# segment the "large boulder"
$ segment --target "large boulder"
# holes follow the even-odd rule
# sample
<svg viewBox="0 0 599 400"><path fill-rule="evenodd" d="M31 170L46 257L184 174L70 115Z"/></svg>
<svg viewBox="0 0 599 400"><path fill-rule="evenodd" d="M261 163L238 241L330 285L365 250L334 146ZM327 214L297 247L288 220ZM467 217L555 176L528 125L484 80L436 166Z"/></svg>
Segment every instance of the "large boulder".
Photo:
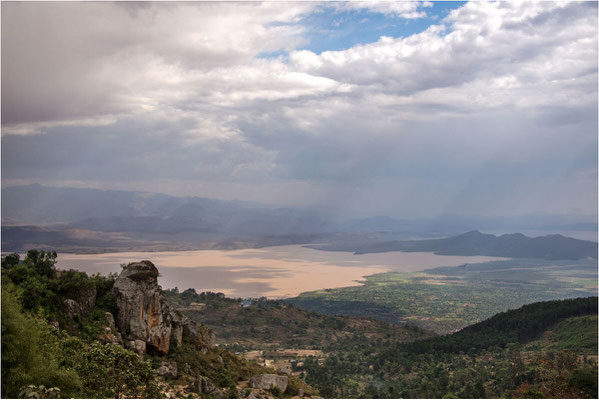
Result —
<svg viewBox="0 0 599 400"><path fill-rule="evenodd" d="M127 265L116 280L112 291L118 310L116 322L124 337L130 341L140 340L146 342L146 351L150 354L163 355L167 354L169 350L172 331L172 320L170 308L161 294L157 281L158 275L158 269L149 261L142 261Z"/></svg>
<svg viewBox="0 0 599 400"><path fill-rule="evenodd" d="M249 381L249 386L252 388L267 390L276 387L280 389L281 393L284 393L288 385L288 377L274 374L262 374L260 375L252 376Z"/></svg>
<svg viewBox="0 0 599 400"><path fill-rule="evenodd" d="M142 261L127 265L116 280L112 291L118 310L116 317L116 323L124 338L128 341L143 341L146 345L145 350L148 354L161 356L167 354L171 345L182 346L184 334L200 349L207 346L212 346L214 339L212 332L172 309L162 295L157 279L159 274L157 268L149 261ZM106 318L110 325L110 316L107 312ZM135 348L138 352L141 346L137 343Z"/></svg>

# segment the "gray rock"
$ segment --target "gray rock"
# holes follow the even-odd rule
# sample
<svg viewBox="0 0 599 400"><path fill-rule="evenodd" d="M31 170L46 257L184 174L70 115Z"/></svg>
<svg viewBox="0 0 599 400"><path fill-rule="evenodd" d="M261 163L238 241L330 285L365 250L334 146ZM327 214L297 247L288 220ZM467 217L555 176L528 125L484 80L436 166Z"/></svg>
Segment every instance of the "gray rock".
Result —
<svg viewBox="0 0 599 400"><path fill-rule="evenodd" d="M115 282L112 292L117 304L118 312L116 321L119 328L126 338L130 340L140 340L146 343L146 350L151 354L164 355L168 353L172 331L172 320L170 308L161 294L157 281L158 271L149 260L136 263L131 263L125 267Z"/></svg>
<svg viewBox="0 0 599 400"><path fill-rule="evenodd" d="M219 399L223 399L227 398L228 392L227 390L221 389L216 389L212 394L212 396L211 397Z"/></svg>
<svg viewBox="0 0 599 400"><path fill-rule="evenodd" d="M109 327L112 329L115 329L115 322L114 317L110 312L106 312L105 315L105 317Z"/></svg>
<svg viewBox="0 0 599 400"><path fill-rule="evenodd" d="M175 361L163 360L162 364L157 370L158 375L163 376L167 378L173 378L173 379L177 378L177 365Z"/></svg>
<svg viewBox="0 0 599 400"><path fill-rule="evenodd" d="M298 395L299 397L303 397L305 392L304 393L304 389L300 388L298 390Z"/></svg>
<svg viewBox="0 0 599 400"><path fill-rule="evenodd" d="M127 347L135 351L139 354L141 355L145 353L146 351L146 344L144 341L140 340L135 340L133 341L128 341L126 345L126 347Z"/></svg>
<svg viewBox="0 0 599 400"><path fill-rule="evenodd" d="M291 366L287 365L283 365L278 368L277 371L281 373L288 374L288 375L291 374L292 370L291 371Z"/></svg>
<svg viewBox="0 0 599 400"><path fill-rule="evenodd" d="M77 301L70 299L65 299L63 302L64 310L67 315L72 318L73 316L81 314L81 307Z"/></svg>
<svg viewBox="0 0 599 400"><path fill-rule="evenodd" d="M52 328L57 329L57 330L60 329L60 326L58 321L50 321L49 324Z"/></svg>
<svg viewBox="0 0 599 400"><path fill-rule="evenodd" d="M157 279L159 274L157 268L148 260L127 265L116 280L112 290L112 294L116 301L118 312L115 316L117 326L125 339L129 341L140 340L146 343L145 351L149 354L163 356L169 353L170 346L182 346L184 334L199 349L211 345L215 339L213 333L171 308L162 294ZM110 325L110 317L108 312L106 317Z"/></svg>
<svg viewBox="0 0 599 400"><path fill-rule="evenodd" d="M283 394L288 386L288 377L272 374L262 374L251 377L249 381L249 386L253 388L259 389L268 390L273 387L278 387Z"/></svg>
<svg viewBox="0 0 599 400"><path fill-rule="evenodd" d="M193 389L196 393L200 394L205 393L211 393L213 392L215 388L212 382L209 378L202 376L198 376L194 382L193 385Z"/></svg>
<svg viewBox="0 0 599 400"><path fill-rule="evenodd" d="M174 310L169 310L170 314L171 322L171 342L177 346L181 346L182 342L183 332L183 319L187 317L179 316Z"/></svg>
<svg viewBox="0 0 599 400"><path fill-rule="evenodd" d="M76 300L79 304L81 308L81 313L87 313L91 311L94 307L97 294L96 288L92 286L92 287L82 289L78 294Z"/></svg>
<svg viewBox="0 0 599 400"><path fill-rule="evenodd" d="M116 344L119 342L117 337L111 333L101 333L97 338L101 343L105 344L107 343Z"/></svg>

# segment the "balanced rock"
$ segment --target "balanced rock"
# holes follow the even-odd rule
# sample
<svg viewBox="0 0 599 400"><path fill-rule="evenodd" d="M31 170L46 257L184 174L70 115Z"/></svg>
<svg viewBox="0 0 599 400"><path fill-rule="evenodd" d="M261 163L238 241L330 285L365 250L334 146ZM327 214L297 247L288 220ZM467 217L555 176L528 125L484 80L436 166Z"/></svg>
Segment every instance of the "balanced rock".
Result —
<svg viewBox="0 0 599 400"><path fill-rule="evenodd" d="M143 261L127 265L116 280L112 292L118 309L117 324L124 337L130 341L140 340L145 342L148 353L162 355L167 354L169 349L172 330L170 308L161 294L157 281L158 275L158 269L149 261Z"/></svg>
<svg viewBox="0 0 599 400"><path fill-rule="evenodd" d="M172 309L163 295L157 280L159 274L157 269L151 261L142 261L127 265L116 280L111 293L117 304L116 324L126 341L143 341L146 345L145 350L148 354L162 356L167 354L171 345L181 346L184 334L198 348L212 345L214 338L212 332ZM106 318L110 325L110 317L107 313ZM136 349L141 346L136 345Z"/></svg>
<svg viewBox="0 0 599 400"><path fill-rule="evenodd" d="M274 374L262 374L251 377L249 381L249 386L253 388L267 390L276 387L280 389L281 393L284 393L288 385L288 377Z"/></svg>

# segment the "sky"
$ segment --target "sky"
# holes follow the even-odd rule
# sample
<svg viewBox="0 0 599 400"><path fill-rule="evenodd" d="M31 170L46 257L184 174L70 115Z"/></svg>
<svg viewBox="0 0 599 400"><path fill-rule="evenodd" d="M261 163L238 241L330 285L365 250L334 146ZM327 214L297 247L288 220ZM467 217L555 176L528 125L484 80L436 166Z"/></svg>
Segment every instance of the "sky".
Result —
<svg viewBox="0 0 599 400"><path fill-rule="evenodd" d="M597 111L598 33L597 2L201 2L195 3L1 2L2 134L2 187L33 182L49 185L133 190L259 202L317 210L331 216L366 216L423 217L447 214L495 216L546 213L583 215L597 213Z"/></svg>

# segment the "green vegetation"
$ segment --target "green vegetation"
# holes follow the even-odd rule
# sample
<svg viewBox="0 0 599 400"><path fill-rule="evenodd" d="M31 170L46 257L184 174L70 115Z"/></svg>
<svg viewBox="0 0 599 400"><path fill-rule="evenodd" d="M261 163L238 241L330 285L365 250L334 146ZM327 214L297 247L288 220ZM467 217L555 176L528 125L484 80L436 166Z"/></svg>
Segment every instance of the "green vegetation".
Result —
<svg viewBox="0 0 599 400"><path fill-rule="evenodd" d="M340 344L346 341L377 341L382 344L410 341L434 335L432 333L413 326L396 326L370 318L356 318L324 315L300 309L283 301L275 301L262 298L249 301L240 299L227 298L221 293L204 292L197 294L194 289L188 289L180 293L175 289L164 292L169 302L192 319L209 327L215 334L219 343L235 351L262 350L275 350L283 348L304 349L315 349L333 351Z"/></svg>
<svg viewBox="0 0 599 400"><path fill-rule="evenodd" d="M436 268L419 273L383 273L369 276L362 286L307 292L287 301L302 308L329 314L373 317L396 324L411 324L440 333L450 333L504 311L534 302L583 296L595 294L597 289L597 262L593 260L565 261L552 261L524 259L500 261L451 267Z"/></svg>
<svg viewBox="0 0 599 400"><path fill-rule="evenodd" d="M139 355L115 341L120 334L115 326L109 329L106 312L115 313L117 308L110 292L117 276L92 276L76 271L59 271L54 268L56 253L31 250L21 262L19 255L13 254L2 259L2 397L26 396L31 397L125 398L162 398L165 391L177 391L183 396L223 397L227 387L229 395L238 394L236 386L240 380L248 380L251 376L276 371L242 359L223 348L209 346L200 348L196 337L184 330L182 347L172 346L168 355L162 358ZM175 380L157 377L156 369L166 361L176 361L179 372ZM285 396L296 395L301 388L307 395L315 392L310 387L292 376ZM211 393L198 393L195 388L199 376L209 383ZM210 336L208 330L202 326L198 330L206 337Z"/></svg>
<svg viewBox="0 0 599 400"><path fill-rule="evenodd" d="M307 293L294 300L329 305L331 313L346 309L357 313L356 305L367 308L358 311L403 323L400 327L377 319L326 315L304 310L286 301L230 299L221 293L169 290L162 292L174 308L217 332L219 346L198 347L197 338L184 330L182 347L173 346L166 357L141 356L106 338L106 312L116 312L111 292L116 276L91 276L75 271L57 271L54 267L57 254L31 250L22 262L16 254L2 259L2 397L156 398L168 391L179 397L248 397L252 391L239 384L255 375L277 371L240 358L231 352L259 352L258 360L275 359L290 370L289 384L284 394L274 388L261 394L271 397L315 395L331 398L423 398L474 398L497 397L540 398L597 398L597 297L537 302L508 312L504 310L532 298L547 296L570 297L590 290L589 282L596 274L591 261L545 263L537 260L513 260L451 268L439 268L416 274L380 274L370 277L364 286ZM176 378L158 377L155 370L167 361L175 361L179 371ZM443 336L404 323L411 322L446 332L461 327L461 331ZM468 327L468 321L480 319L487 313L497 314ZM198 393L197 385L214 391ZM207 328L200 327L205 337L210 337ZM79 309L68 309L73 302Z"/></svg>
<svg viewBox="0 0 599 400"><path fill-rule="evenodd" d="M2 397L33 396L59 395L67 397L94 398L141 397L159 397L160 393L155 372L150 363L143 360L136 354L116 344L103 344L90 339L99 332L103 308L113 306L108 296L115 277L90 276L74 271L58 273L54 267L56 252L29 251L22 263L16 254L5 257L2 262ZM97 302L89 313L72 318L63 311L62 303L65 298L76 298L91 291L97 294ZM47 320L60 322L65 329L59 330L48 324ZM59 388L49 392L47 388Z"/></svg>
<svg viewBox="0 0 599 400"><path fill-rule="evenodd" d="M535 351L541 350L546 351L559 351L563 350L576 351L588 350L588 354L598 355L597 343L598 329L598 319L597 315L584 315L582 316L569 318L560 322L550 330L546 331L539 339L528 344L525 348Z"/></svg>
<svg viewBox="0 0 599 400"><path fill-rule="evenodd" d="M554 351L533 350L525 345L539 346L529 341L549 329L557 329L567 337L573 336L581 321L590 321L597 313L597 297L532 304L517 310L501 314L451 335L414 342L393 345L382 349L376 346L364 347L341 354L331 354L324 360L307 359L303 367L306 372L306 381L319 389L324 397L450 398L529 397L534 398L563 397L597 398L597 369L596 358L589 358L579 355L597 351L597 336L591 347L572 347L568 350ZM591 318L586 320L584 316L568 317L587 313ZM585 329L593 329L586 322ZM557 349L562 347L556 342Z"/></svg>

